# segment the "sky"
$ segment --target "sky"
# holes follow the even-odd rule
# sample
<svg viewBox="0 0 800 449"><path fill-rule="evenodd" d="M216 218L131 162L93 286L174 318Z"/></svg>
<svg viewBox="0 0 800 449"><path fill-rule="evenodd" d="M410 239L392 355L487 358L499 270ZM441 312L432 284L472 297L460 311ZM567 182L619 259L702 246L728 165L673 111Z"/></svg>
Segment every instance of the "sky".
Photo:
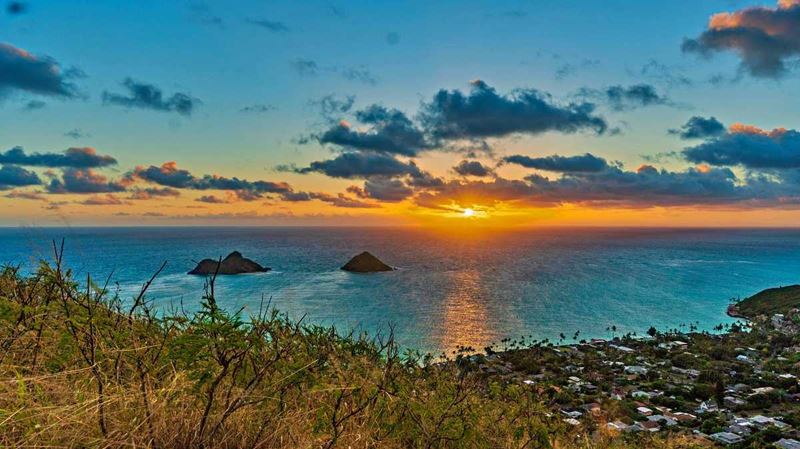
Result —
<svg viewBox="0 0 800 449"><path fill-rule="evenodd" d="M307 1L82 1L29 0L4 2L0 14L0 226L98 225L262 225L565 226L796 226L800 221L800 103L791 100L800 94L800 0L758 2L741 0L604 1Z"/></svg>

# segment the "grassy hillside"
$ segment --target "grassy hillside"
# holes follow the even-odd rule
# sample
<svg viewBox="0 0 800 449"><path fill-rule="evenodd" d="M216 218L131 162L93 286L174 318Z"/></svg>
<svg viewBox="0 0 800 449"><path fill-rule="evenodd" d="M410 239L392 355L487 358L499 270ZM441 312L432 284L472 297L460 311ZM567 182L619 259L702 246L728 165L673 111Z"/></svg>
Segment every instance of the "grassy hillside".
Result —
<svg viewBox="0 0 800 449"><path fill-rule="evenodd" d="M441 364L414 352L400 353L390 334L378 339L361 335L339 336L334 330L293 322L264 304L260 310L229 314L217 307L212 277L198 312L163 316L152 313L146 296L147 282L138 296L122 302L105 281L76 280L62 267L58 250L55 264L44 264L31 276L20 276L15 268L5 268L0 275L0 447L281 448L541 448L686 447L686 441L645 436L612 438L601 430L590 437L564 424L560 416L549 413L553 394L516 383L501 383L466 367L463 359Z"/></svg>
<svg viewBox="0 0 800 449"><path fill-rule="evenodd" d="M738 312L743 316L750 318L760 315L772 315L776 313L785 313L794 308L800 308L800 285L794 285L790 286L767 289L741 301L737 305Z"/></svg>

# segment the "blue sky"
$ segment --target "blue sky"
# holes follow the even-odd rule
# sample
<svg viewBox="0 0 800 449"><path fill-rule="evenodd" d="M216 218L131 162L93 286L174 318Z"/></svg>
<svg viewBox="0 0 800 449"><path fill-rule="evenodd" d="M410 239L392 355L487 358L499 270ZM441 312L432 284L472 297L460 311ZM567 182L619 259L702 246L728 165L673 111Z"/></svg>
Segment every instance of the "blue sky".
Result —
<svg viewBox="0 0 800 449"><path fill-rule="evenodd" d="M492 165L511 153L533 156L593 154L633 169L650 159L641 157L695 146L667 133L694 116L714 117L727 126L740 121L767 130L782 127L793 129L800 107L793 101L800 85L793 70L776 76L755 76L743 68L737 51L714 51L710 59L681 49L685 38L694 39L706 30L711 15L759 6L775 9L775 3L720 0L653 2L625 1L409 2L137 1L74 2L26 0L22 13L0 15L0 42L54 61L65 72L77 67L85 76L71 78L80 95L64 99L13 88L0 89L0 151L20 146L29 152L60 152L70 147L90 147L119 161L102 173L109 178L120 177L134 168L172 161L193 173L289 182L295 190L340 193L354 181L274 170L276 166L290 164L301 167L350 149L339 146L297 143L324 131L330 124L320 113L318 103L325 95L355 96L353 111L375 104L400 110L412 119L439 89L470 91L470 81L480 79L504 96L516 89L532 89L552 95L554 103L592 102L613 132L520 132L490 140L493 156L470 155ZM166 99L178 92L196 99L191 114L123 106L104 101L103 93L126 95L123 82L127 79L159 88ZM599 97L610 86L627 86L648 85L665 101L658 104L614 110ZM465 157L445 151L427 152L418 164L438 177L453 177L447 168ZM659 160L658 169L683 170L694 165L681 158ZM24 220L44 220L44 213L25 206ZM24 110L32 100L45 104L34 110ZM5 224L15 224L14 214L0 216ZM749 167L730 167L740 176ZM78 129L78 138L64 135ZM264 111L243 112L247 107Z"/></svg>

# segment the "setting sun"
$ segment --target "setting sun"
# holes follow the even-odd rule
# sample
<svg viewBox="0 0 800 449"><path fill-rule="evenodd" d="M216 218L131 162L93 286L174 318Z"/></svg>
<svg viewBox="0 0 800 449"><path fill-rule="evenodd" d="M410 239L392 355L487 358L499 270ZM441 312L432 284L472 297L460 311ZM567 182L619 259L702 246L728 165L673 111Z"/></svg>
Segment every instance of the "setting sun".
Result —
<svg viewBox="0 0 800 449"><path fill-rule="evenodd" d="M462 213L464 217L471 217L475 216L475 212L474 210L470 208L465 208Z"/></svg>

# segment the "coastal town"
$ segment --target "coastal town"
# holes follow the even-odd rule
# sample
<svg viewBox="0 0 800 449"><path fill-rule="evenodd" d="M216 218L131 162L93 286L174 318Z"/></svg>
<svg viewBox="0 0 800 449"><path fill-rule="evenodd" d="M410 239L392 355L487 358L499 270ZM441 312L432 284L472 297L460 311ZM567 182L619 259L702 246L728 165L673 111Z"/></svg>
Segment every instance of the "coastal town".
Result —
<svg viewBox="0 0 800 449"><path fill-rule="evenodd" d="M642 434L681 435L694 440L700 445L718 445L730 447L775 447L785 449L800 449L800 310L792 307L783 313L749 316L750 309L759 310L755 303L774 305L778 303L773 296L729 308L729 315L749 319L718 327L712 332L699 332L691 325L686 333L675 330L663 332L651 327L644 335L612 335L607 339L579 340L579 334L572 335L573 344L563 343L568 338L562 334L560 342L541 341L526 345L523 341L503 342L513 348L496 352L486 347L486 354L466 356L467 364L490 378L517 383L536 390L550 404L554 420L559 418L568 429L588 434L615 434L623 438L641 438ZM800 289L795 285L790 293L796 296ZM788 300L784 308L795 304Z"/></svg>

